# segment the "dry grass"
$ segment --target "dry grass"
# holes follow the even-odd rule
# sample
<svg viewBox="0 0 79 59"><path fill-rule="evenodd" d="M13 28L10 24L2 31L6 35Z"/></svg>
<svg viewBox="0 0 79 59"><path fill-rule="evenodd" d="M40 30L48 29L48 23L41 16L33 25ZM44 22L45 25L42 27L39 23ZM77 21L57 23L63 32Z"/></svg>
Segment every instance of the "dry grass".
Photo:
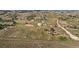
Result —
<svg viewBox="0 0 79 59"><path fill-rule="evenodd" d="M26 19L22 20L18 20L15 22L17 22L15 26L12 27L14 28L8 28L7 31L0 30L0 47L6 48L4 47L9 48L7 47L12 48L26 48L24 47L31 48L39 48L37 47L42 48L55 48L53 47L57 48L57 47L61 48L64 47L62 48L67 47L79 47L78 44L79 46L79 42L70 40L70 39L67 35L66 33L56 26L56 23L57 15L50 13L46 13L46 17L49 19L47 21L46 19L47 25L43 26L39 26L41 27L37 26L37 23L40 22L42 21L38 21L37 20L30 24L34 25L32 27L28 26L25 26L27 21L26 20L28 19L24 20ZM48 30L52 27L49 25L53 25L52 26L55 30L55 31L60 34L57 35L53 35L47 33L49 32L44 30L44 29L48 29ZM30 15L32 14L26 13L27 14L23 13L25 14L19 13L18 12L18 17L21 17L19 18ZM40 14L42 13L36 15L42 15L45 13ZM64 37L61 37L62 36Z"/></svg>

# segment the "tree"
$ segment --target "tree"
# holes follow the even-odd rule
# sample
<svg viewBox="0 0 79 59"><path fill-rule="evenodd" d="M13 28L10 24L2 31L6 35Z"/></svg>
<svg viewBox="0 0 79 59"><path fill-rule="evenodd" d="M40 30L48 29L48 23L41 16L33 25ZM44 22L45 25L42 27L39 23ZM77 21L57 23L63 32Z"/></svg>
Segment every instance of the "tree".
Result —
<svg viewBox="0 0 79 59"><path fill-rule="evenodd" d="M15 18L16 17L12 18L13 25L17 24L16 23Z"/></svg>
<svg viewBox="0 0 79 59"><path fill-rule="evenodd" d="M1 21L3 19L1 18L0 18Z"/></svg>
<svg viewBox="0 0 79 59"><path fill-rule="evenodd" d="M4 27L4 26L0 24L0 29L3 29Z"/></svg>
<svg viewBox="0 0 79 59"><path fill-rule="evenodd" d="M32 16L28 16L27 18L29 21L35 18Z"/></svg>

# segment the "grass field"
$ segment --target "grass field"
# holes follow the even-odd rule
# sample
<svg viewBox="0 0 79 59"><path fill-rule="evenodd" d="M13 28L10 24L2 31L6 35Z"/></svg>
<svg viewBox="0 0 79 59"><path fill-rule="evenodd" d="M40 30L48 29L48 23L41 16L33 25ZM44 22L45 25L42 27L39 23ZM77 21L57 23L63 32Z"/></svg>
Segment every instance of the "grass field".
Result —
<svg viewBox="0 0 79 59"><path fill-rule="evenodd" d="M53 47L58 48L62 48L69 47L67 48L74 47L79 47L79 41L75 41L69 38L69 36L61 29L57 26L56 21L60 15L58 15L54 13L46 12L48 13L37 12L39 13L32 13L34 12L30 13L21 13L17 12L16 16L17 16L15 21L16 23L15 25L8 27L5 28L0 30L0 47L5 48L27 48L25 47L30 48L55 48ZM72 25L73 26L77 26L79 23L79 22L75 21L77 20L71 19L72 20L66 19L68 20L64 20L64 22L67 22L67 25L65 24L66 25L61 24L62 26L66 26L64 27L67 28L70 32L74 34L79 34L79 30L77 30L79 29L75 30L69 27L66 27L68 25L68 26ZM27 17L31 17L30 20L31 21L27 21ZM39 23L42 25L38 26L38 24ZM30 25L31 26L26 26L26 25ZM79 35L76 35L78 36L79 36Z"/></svg>

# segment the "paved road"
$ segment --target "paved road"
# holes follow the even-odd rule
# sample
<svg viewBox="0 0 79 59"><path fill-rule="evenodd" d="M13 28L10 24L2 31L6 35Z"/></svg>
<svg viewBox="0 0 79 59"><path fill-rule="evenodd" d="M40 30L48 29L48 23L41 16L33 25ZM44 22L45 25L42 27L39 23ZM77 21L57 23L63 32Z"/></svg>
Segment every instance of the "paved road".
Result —
<svg viewBox="0 0 79 59"><path fill-rule="evenodd" d="M57 19L57 23L58 27L59 27L67 33L71 39L75 40L79 40L79 37L76 36L71 33L59 24L59 21Z"/></svg>

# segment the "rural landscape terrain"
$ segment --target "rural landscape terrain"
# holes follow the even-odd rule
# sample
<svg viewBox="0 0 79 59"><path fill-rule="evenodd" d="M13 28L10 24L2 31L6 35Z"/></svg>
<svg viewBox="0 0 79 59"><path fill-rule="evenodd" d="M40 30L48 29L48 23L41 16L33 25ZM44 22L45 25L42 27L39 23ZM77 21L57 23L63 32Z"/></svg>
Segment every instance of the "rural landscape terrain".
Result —
<svg viewBox="0 0 79 59"><path fill-rule="evenodd" d="M77 10L0 10L0 48L79 48L79 11Z"/></svg>

